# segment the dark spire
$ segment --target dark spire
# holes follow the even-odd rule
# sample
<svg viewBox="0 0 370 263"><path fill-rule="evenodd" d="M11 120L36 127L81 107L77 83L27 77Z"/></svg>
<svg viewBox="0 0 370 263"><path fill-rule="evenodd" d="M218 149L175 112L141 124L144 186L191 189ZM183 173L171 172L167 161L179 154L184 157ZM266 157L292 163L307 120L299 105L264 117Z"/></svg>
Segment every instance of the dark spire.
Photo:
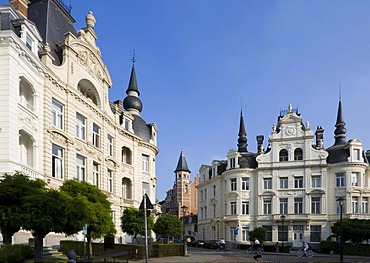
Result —
<svg viewBox="0 0 370 263"><path fill-rule="evenodd" d="M241 110L240 121L239 132L238 137L239 135L238 142L238 152L247 152L247 139L246 134L247 136L245 129L244 120L243 115Z"/></svg>
<svg viewBox="0 0 370 263"><path fill-rule="evenodd" d="M135 67L134 65L136 61L135 56L135 54L133 54L132 62L132 67L130 79L128 89L127 87L126 94L128 95L124 100L123 105L125 110L131 111L131 113L139 115L142 110L142 103L140 99L139 98L140 92L139 92L137 83Z"/></svg>
<svg viewBox="0 0 370 263"><path fill-rule="evenodd" d="M185 171L191 173L191 172L188 167L185 157L183 153L183 151L181 151L178 163L175 171L174 171L175 173L179 171Z"/></svg>
<svg viewBox="0 0 370 263"><path fill-rule="evenodd" d="M337 118L336 124L335 126L336 128L334 132L335 136L334 135L335 141L334 145L346 144L346 130L345 126L346 124L344 121L342 110L342 105L341 100L340 98L339 102Z"/></svg>

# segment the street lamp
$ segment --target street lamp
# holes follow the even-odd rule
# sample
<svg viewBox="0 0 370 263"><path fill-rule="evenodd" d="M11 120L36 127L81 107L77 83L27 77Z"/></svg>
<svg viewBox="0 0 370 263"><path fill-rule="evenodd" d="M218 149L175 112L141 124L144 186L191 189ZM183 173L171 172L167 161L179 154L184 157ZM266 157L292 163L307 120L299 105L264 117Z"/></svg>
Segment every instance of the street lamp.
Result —
<svg viewBox="0 0 370 263"><path fill-rule="evenodd" d="M188 208L188 207L184 205L182 206L181 207L183 214L183 244L184 256L187 256L187 246L185 238L185 215Z"/></svg>
<svg viewBox="0 0 370 263"><path fill-rule="evenodd" d="M339 201L338 202L340 206L340 234L340 262L343 262L343 219L342 221L343 213L343 206L346 200L342 197L340 197L335 201Z"/></svg>
<svg viewBox="0 0 370 263"><path fill-rule="evenodd" d="M282 235L282 253L284 253L284 222L286 218L286 217L285 215L281 215L280 218L282 222L282 229L281 234L282 232L281 237Z"/></svg>

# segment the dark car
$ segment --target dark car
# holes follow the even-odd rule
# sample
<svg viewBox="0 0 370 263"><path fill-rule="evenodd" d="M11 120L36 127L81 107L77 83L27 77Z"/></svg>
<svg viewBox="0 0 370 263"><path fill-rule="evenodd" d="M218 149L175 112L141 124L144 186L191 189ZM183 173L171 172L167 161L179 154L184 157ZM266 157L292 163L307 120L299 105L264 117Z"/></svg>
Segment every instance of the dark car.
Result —
<svg viewBox="0 0 370 263"><path fill-rule="evenodd" d="M217 249L218 247L218 241L216 240L209 240L205 241L205 242L203 246L204 248Z"/></svg>
<svg viewBox="0 0 370 263"><path fill-rule="evenodd" d="M188 245L192 247L203 247L203 246L205 242L202 240L194 240L194 241L189 243Z"/></svg>

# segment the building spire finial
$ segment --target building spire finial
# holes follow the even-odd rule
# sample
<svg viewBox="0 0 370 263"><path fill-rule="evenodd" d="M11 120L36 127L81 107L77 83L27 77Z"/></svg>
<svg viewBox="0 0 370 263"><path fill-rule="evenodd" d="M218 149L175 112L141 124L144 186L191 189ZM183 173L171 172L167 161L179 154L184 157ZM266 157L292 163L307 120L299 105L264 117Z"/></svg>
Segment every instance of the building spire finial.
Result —
<svg viewBox="0 0 370 263"><path fill-rule="evenodd" d="M133 58L131 60L134 65L136 61L136 58L135 49L133 49L133 53L131 57Z"/></svg>

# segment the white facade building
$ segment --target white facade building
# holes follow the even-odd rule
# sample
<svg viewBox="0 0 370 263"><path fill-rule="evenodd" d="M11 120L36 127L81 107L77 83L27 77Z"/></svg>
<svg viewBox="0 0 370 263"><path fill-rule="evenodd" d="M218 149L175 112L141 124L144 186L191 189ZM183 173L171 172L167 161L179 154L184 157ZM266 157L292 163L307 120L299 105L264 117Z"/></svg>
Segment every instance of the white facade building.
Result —
<svg viewBox="0 0 370 263"><path fill-rule="evenodd" d="M291 106L280 116L269 137L267 149L263 150L263 136L257 136L258 148L257 153L247 152L247 140L242 114L240 120L240 128L238 142L238 150L229 150L226 160L213 161L211 165L202 165L199 171L200 181L197 186L199 198L198 210L199 239L218 239L224 236L228 242L240 244L249 244L249 231L257 227L264 227L267 231L266 241L272 244L283 241L298 247L303 239L314 245L331 236L331 226L340 218L340 209L337 199L341 197L346 200L343 210L343 217L370 219L369 209L370 185L368 158L359 140L346 141L346 130L342 112L342 104L339 102L334 145L325 149L323 143L323 128L318 126L315 134L310 128L308 122L304 123L300 114L294 112Z"/></svg>
<svg viewBox="0 0 370 263"><path fill-rule="evenodd" d="M91 12L86 17L86 27L77 32L73 26L74 21L67 9L60 1L54 0L41 1L11 0L9 6L0 6L1 25L0 30L0 79L1 91L0 118L1 122L0 133L0 174L20 171L34 178L42 178L50 188L58 188L66 179L76 179L86 181L98 187L108 196L112 210L111 215L117 231L116 242L131 242L130 237L125 235L120 228L120 218L125 207L132 206L139 207L143 194L147 193L153 204L156 202L156 169L155 160L158 153L157 140L157 124L148 124L141 118L142 104L139 98L140 93L137 84L134 63L124 101L109 102L108 95L112 83L109 73L102 59L102 55L96 43L97 37L94 28L96 21ZM23 242L32 236L28 233L20 232L14 236L14 243ZM48 234L44 245L53 245L60 239L61 235Z"/></svg>

